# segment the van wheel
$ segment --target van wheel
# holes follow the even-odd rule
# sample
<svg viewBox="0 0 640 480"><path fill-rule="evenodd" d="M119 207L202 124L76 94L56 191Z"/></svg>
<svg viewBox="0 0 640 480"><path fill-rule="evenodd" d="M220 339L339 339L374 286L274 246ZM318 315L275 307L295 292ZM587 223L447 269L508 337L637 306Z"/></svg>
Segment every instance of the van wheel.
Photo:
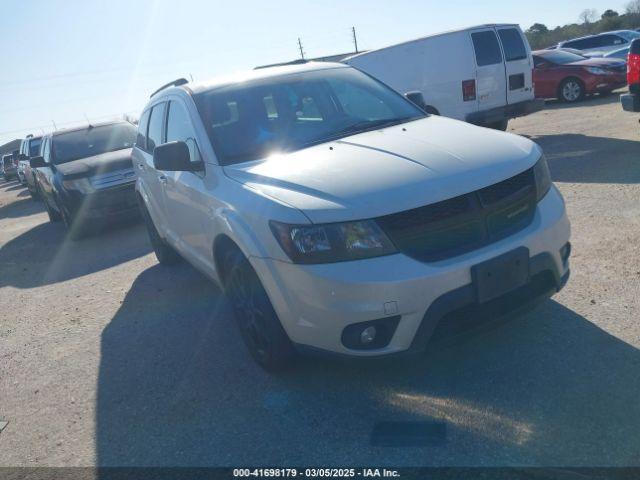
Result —
<svg viewBox="0 0 640 480"><path fill-rule="evenodd" d="M264 369L271 372L279 371L288 366L294 355L294 349L256 273L248 261L239 250L231 249L224 258L224 277L225 293L230 302L233 309L237 324L244 342L254 360Z"/></svg>
<svg viewBox="0 0 640 480"><path fill-rule="evenodd" d="M146 207L141 199L138 199L139 206L147 229L150 241L158 262L163 265L172 265L178 263L181 259L180 255L160 236Z"/></svg>
<svg viewBox="0 0 640 480"><path fill-rule="evenodd" d="M487 124L487 127L493 129L502 131L506 131L508 126L508 119L507 119Z"/></svg>
<svg viewBox="0 0 640 480"><path fill-rule="evenodd" d="M575 78L567 78L561 82L559 89L559 99L567 103L571 103L579 101L583 99L585 95L585 91L583 83L579 79Z"/></svg>

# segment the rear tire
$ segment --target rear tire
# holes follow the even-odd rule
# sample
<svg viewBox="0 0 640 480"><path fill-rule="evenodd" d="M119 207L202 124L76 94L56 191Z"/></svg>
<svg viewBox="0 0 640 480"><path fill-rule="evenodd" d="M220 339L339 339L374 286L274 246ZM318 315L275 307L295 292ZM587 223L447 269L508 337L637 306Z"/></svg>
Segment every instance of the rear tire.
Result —
<svg viewBox="0 0 640 480"><path fill-rule="evenodd" d="M267 294L256 273L248 261L238 249L230 249L224 257L223 265L225 293L232 306L238 327L244 342L254 360L266 371L273 372L282 370L289 366L294 356L294 351L291 341L284 330Z"/></svg>
<svg viewBox="0 0 640 480"><path fill-rule="evenodd" d="M163 265L172 265L181 261L180 255L162 238L156 228L144 202L139 198L138 200L140 209L144 220L153 249L159 263Z"/></svg>
<svg viewBox="0 0 640 480"><path fill-rule="evenodd" d="M580 101L585 98L585 89L584 85L581 80L571 77L563 80L560 85L558 91L558 98L562 101L568 103L572 103Z"/></svg>
<svg viewBox="0 0 640 480"><path fill-rule="evenodd" d="M49 219L50 223L56 223L61 221L62 217L60 213L52 208L49 204L46 199L43 198L45 206Z"/></svg>
<svg viewBox="0 0 640 480"><path fill-rule="evenodd" d="M87 232L86 225L81 222L78 218L70 214L64 206L57 202L62 220L67 230L68 237L74 240L77 240L85 236Z"/></svg>

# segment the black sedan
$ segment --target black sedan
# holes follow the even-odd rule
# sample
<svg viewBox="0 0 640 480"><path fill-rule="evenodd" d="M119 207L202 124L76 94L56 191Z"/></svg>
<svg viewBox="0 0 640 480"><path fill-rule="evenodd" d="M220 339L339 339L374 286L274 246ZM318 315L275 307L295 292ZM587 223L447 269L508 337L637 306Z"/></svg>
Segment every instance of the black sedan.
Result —
<svg viewBox="0 0 640 480"><path fill-rule="evenodd" d="M73 237L85 231L84 227L95 222L137 215L138 209L135 196L135 182L136 178L131 159L131 152L136 134L136 127L127 122L113 122L99 125L90 125L82 128L55 132L47 135L42 139L41 156L30 159L30 165L35 171L40 192L44 201L51 222L63 220Z"/></svg>

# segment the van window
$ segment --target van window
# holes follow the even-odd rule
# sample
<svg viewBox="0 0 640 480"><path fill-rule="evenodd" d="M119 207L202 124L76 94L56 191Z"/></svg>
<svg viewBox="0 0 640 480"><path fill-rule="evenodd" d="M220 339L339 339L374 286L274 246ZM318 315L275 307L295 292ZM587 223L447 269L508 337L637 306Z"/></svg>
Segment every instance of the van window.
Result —
<svg viewBox="0 0 640 480"><path fill-rule="evenodd" d="M139 122L137 136L135 145L142 150L146 150L146 138L149 118L150 114L150 110L146 110L142 115Z"/></svg>
<svg viewBox="0 0 640 480"><path fill-rule="evenodd" d="M472 37L475 53L477 65L482 66L490 65L502 63L502 56L499 44L496 36L493 31L484 31L472 33Z"/></svg>
<svg viewBox="0 0 640 480"><path fill-rule="evenodd" d="M506 61L514 61L528 58L527 57L527 51L519 31L514 28L500 29L498 31L505 55Z"/></svg>
<svg viewBox="0 0 640 480"><path fill-rule="evenodd" d="M164 102L153 107L149 123L146 152L153 153L155 146L162 144L162 126L164 122Z"/></svg>

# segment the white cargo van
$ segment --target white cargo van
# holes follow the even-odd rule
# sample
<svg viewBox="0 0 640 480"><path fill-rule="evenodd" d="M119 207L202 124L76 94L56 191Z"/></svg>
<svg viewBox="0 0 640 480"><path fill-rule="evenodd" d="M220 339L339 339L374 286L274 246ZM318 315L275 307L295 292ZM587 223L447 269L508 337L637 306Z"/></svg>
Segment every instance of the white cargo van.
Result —
<svg viewBox="0 0 640 480"><path fill-rule="evenodd" d="M542 108L543 102L535 99L532 78L533 62L529 43L517 24L493 24L473 27L436 34L348 57L342 61L377 78L401 93L421 92L429 112L493 128L506 129L509 118L526 115Z"/></svg>

